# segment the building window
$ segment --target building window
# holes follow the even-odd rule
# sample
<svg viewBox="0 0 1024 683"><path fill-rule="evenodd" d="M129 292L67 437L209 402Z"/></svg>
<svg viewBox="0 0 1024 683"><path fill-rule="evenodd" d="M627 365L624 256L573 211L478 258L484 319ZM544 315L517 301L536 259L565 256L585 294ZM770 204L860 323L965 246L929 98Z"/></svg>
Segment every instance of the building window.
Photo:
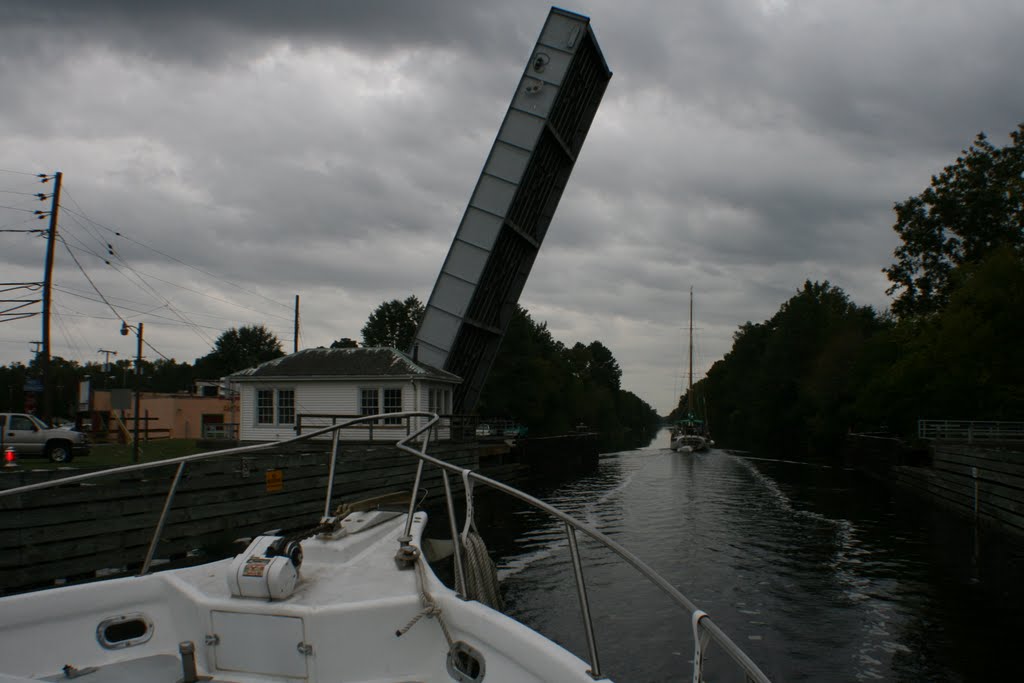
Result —
<svg viewBox="0 0 1024 683"><path fill-rule="evenodd" d="M274 420L274 391L269 389L261 389L256 391L256 424L273 424Z"/></svg>
<svg viewBox="0 0 1024 683"><path fill-rule="evenodd" d="M294 390L278 390L277 395L277 412L279 424L295 424L295 409Z"/></svg>
<svg viewBox="0 0 1024 683"><path fill-rule="evenodd" d="M402 411L402 388L385 388L383 391L383 413L396 413ZM402 418L385 418L384 424L401 424Z"/></svg>
<svg viewBox="0 0 1024 683"><path fill-rule="evenodd" d="M451 413L451 389L433 388L428 390L428 411L433 412L439 415L447 415Z"/></svg>
<svg viewBox="0 0 1024 683"><path fill-rule="evenodd" d="M402 396L403 388L362 388L359 393L360 401L360 415L372 415L382 413L388 413L401 412L403 408ZM402 418L385 418L377 423L393 425L402 423Z"/></svg>
<svg viewBox="0 0 1024 683"><path fill-rule="evenodd" d="M360 415L373 415L379 412L379 390L375 388L373 389L360 389Z"/></svg>
<svg viewBox="0 0 1024 683"><path fill-rule="evenodd" d="M256 394L256 425L291 425L295 423L295 393L293 389L257 389Z"/></svg>

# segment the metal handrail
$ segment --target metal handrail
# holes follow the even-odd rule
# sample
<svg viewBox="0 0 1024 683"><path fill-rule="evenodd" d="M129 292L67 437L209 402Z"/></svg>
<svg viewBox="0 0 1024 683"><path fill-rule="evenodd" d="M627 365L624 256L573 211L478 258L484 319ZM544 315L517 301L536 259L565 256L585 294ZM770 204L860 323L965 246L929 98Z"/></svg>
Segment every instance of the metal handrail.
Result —
<svg viewBox="0 0 1024 683"><path fill-rule="evenodd" d="M572 529L583 532L612 551L670 597L675 602L688 611L695 622L695 635L699 635L699 629L703 627L716 643L743 669L749 679L758 683L771 683L769 679L745 652L690 600L638 557L601 532L554 507L528 494L498 481L435 458L406 445L418 436L414 433L395 444L398 448L415 456L422 462L427 462L450 472L455 472L516 498L565 522L570 541L570 547L574 554L574 564L579 561ZM596 647L588 637L588 645L592 650L591 672L596 678L600 675L596 655ZM577 578L580 589L581 609L587 613L584 619L589 620L589 611L585 603L585 589L581 588L582 572L578 570ZM410 514L407 519L403 538L410 536L412 520ZM698 646L694 666L696 672L700 665L701 650ZM418 475L413 492L413 501L418 493L419 479Z"/></svg>
<svg viewBox="0 0 1024 683"><path fill-rule="evenodd" d="M1024 440L1024 421L945 420L919 419L918 424L918 437L924 439L945 439L973 441L977 440L994 441L1015 441Z"/></svg>
<svg viewBox="0 0 1024 683"><path fill-rule="evenodd" d="M404 533L399 539L403 546L411 540L412 513L419 493L425 463L441 468L442 473L455 473L516 498L564 522L571 553L590 658L591 674L596 678L600 677L600 668L575 532L580 531L615 553L690 614L694 624L695 646L694 673L697 681L703 662L704 650L700 645L702 628L744 671L748 679L760 683L771 683L768 678L745 652L725 634L717 624L691 601L638 557L601 532L543 501L503 483L430 456L426 452L430 431L440 418L434 413L409 411L400 413L387 413L387 417L426 418L424 424L397 442L395 447L416 457L418 464ZM95 479L115 473L121 474L177 464L177 468L149 547L141 575L147 572L172 504L173 498L187 464L217 457L263 451L308 440L333 431L331 461L332 475L329 479L325 509L329 509L337 451L339 430L363 421L380 419L385 413L358 417L302 435L283 440L219 450L81 474L0 491L0 498ZM454 510L448 478L444 476L450 526L455 531ZM463 573L462 556L458 554L456 571ZM422 439L418 449L410 445L417 438Z"/></svg>

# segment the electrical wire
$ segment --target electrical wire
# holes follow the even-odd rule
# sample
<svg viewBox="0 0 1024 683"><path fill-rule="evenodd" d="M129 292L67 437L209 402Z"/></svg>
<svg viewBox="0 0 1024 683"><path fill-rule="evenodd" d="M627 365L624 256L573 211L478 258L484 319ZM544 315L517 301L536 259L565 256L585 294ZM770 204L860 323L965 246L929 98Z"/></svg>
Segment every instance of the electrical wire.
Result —
<svg viewBox="0 0 1024 683"><path fill-rule="evenodd" d="M60 241L65 247L72 259L83 275L103 302L107 305L118 319L127 325L127 322L107 299L99 289L82 266L65 240Z"/></svg>
<svg viewBox="0 0 1024 683"><path fill-rule="evenodd" d="M73 197L68 196L79 208L80 212L73 212L65 207L65 211L73 213L95 225L119 237L196 271L235 287L245 292L287 309L291 311L291 306L274 300L264 295L244 287L203 269L193 265L133 238L90 218L82 212L80 207Z"/></svg>
<svg viewBox="0 0 1024 683"><path fill-rule="evenodd" d="M55 301L53 308L54 317L68 347L72 349L77 355L76 359L80 364L84 364L85 360L85 356L82 352L78 345L74 343L57 305Z"/></svg>
<svg viewBox="0 0 1024 683"><path fill-rule="evenodd" d="M176 283L137 269L132 269L141 276L167 284L221 303L240 308L269 317L291 322L291 318L275 314L214 296L202 291ZM73 235L68 235L82 246L77 248L113 267L108 258L88 248L83 242ZM214 315L212 314L198 313L198 315ZM124 262L119 256L112 256Z"/></svg>
<svg viewBox="0 0 1024 683"><path fill-rule="evenodd" d="M161 294L118 255L113 256L121 262L123 266L135 276L137 282L108 260L101 257L88 249L83 250L101 259L129 281L134 287L140 285L151 292L157 299L163 301L168 310L178 316L180 320L190 327L202 340L212 346L215 341L202 331L198 325L177 311L168 299ZM58 237L70 252L71 248L62 235Z"/></svg>

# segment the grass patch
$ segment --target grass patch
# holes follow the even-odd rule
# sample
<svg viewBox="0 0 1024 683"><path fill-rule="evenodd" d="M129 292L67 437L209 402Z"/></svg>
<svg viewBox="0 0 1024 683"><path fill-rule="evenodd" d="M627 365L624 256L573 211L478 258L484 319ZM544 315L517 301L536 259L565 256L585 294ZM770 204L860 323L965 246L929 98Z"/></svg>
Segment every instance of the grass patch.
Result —
<svg viewBox="0 0 1024 683"><path fill-rule="evenodd" d="M90 455L75 458L70 465L74 467L91 468L107 468L132 464L132 444L93 443ZM207 448L198 448L196 439L165 439L140 442L139 463L145 463L194 454L207 450L216 450ZM41 468L67 467L69 465L52 463L44 458L20 458L19 463L22 467ZM218 448L230 448L233 442L226 441Z"/></svg>

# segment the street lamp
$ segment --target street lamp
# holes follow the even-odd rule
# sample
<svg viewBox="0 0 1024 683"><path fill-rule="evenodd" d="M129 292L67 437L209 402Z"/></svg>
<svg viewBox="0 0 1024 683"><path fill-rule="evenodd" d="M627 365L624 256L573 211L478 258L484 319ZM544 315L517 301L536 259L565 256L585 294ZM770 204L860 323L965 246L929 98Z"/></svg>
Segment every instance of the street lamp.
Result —
<svg viewBox="0 0 1024 683"><path fill-rule="evenodd" d="M122 336L127 336L132 328L136 331L137 339L137 347L135 381L134 422L134 431L132 457L133 463L139 463L139 423L142 367L143 327L145 326L140 322L137 327L128 325L124 320L120 331Z"/></svg>

